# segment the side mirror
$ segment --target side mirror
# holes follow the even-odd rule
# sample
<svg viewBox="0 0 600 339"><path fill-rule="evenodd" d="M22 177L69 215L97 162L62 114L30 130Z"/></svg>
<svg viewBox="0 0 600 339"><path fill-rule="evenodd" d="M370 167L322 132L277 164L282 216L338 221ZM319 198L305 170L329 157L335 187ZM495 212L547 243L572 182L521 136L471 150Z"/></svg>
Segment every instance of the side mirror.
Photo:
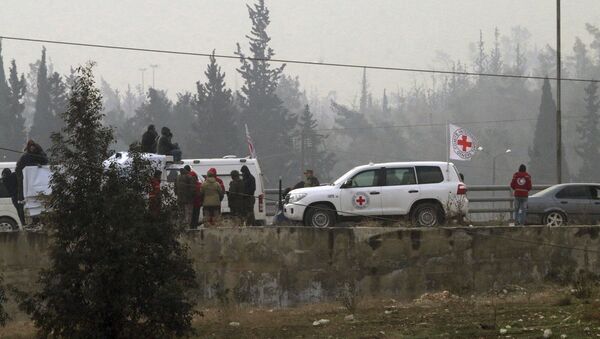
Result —
<svg viewBox="0 0 600 339"><path fill-rule="evenodd" d="M349 179L345 181L341 186L341 188L347 188L352 187L352 179Z"/></svg>

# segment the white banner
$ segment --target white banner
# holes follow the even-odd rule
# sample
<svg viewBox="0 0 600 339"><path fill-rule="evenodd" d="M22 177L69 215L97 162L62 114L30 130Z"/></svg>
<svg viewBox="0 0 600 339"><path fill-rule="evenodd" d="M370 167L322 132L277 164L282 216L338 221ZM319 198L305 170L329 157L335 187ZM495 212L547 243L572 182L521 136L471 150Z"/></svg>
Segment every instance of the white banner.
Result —
<svg viewBox="0 0 600 339"><path fill-rule="evenodd" d="M461 127L455 125L449 124L449 159L467 161L471 159L474 154L476 150L477 144L476 139L471 132Z"/></svg>

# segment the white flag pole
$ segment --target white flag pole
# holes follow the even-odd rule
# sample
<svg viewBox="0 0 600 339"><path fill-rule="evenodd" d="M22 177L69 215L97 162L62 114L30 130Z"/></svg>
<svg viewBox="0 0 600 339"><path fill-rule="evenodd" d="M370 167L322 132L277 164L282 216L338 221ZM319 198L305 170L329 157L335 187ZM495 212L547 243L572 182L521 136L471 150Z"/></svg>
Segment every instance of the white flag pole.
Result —
<svg viewBox="0 0 600 339"><path fill-rule="evenodd" d="M450 125L448 119L446 122L446 154L447 158L446 159L447 163L446 174L447 180L449 181L449 165L450 145L450 134L449 136Z"/></svg>

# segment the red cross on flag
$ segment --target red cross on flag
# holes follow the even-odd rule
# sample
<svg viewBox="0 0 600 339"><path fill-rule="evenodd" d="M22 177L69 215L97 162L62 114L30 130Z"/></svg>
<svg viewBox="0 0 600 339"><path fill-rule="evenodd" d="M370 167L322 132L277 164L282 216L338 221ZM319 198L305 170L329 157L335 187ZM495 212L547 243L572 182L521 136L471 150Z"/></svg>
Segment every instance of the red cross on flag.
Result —
<svg viewBox="0 0 600 339"><path fill-rule="evenodd" d="M461 127L455 125L449 124L449 159L467 161L471 159L474 154L476 150L477 144L476 140L472 133L465 129Z"/></svg>

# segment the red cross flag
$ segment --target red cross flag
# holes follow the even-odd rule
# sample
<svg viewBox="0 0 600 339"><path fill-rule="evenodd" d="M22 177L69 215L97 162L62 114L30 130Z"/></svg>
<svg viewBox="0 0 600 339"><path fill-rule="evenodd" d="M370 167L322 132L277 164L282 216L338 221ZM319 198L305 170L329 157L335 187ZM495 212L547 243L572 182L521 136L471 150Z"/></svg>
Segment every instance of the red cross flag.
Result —
<svg viewBox="0 0 600 339"><path fill-rule="evenodd" d="M477 144L476 140L472 133L471 133L465 129L455 125L449 124L449 159L467 161L471 159L474 154L476 150Z"/></svg>

